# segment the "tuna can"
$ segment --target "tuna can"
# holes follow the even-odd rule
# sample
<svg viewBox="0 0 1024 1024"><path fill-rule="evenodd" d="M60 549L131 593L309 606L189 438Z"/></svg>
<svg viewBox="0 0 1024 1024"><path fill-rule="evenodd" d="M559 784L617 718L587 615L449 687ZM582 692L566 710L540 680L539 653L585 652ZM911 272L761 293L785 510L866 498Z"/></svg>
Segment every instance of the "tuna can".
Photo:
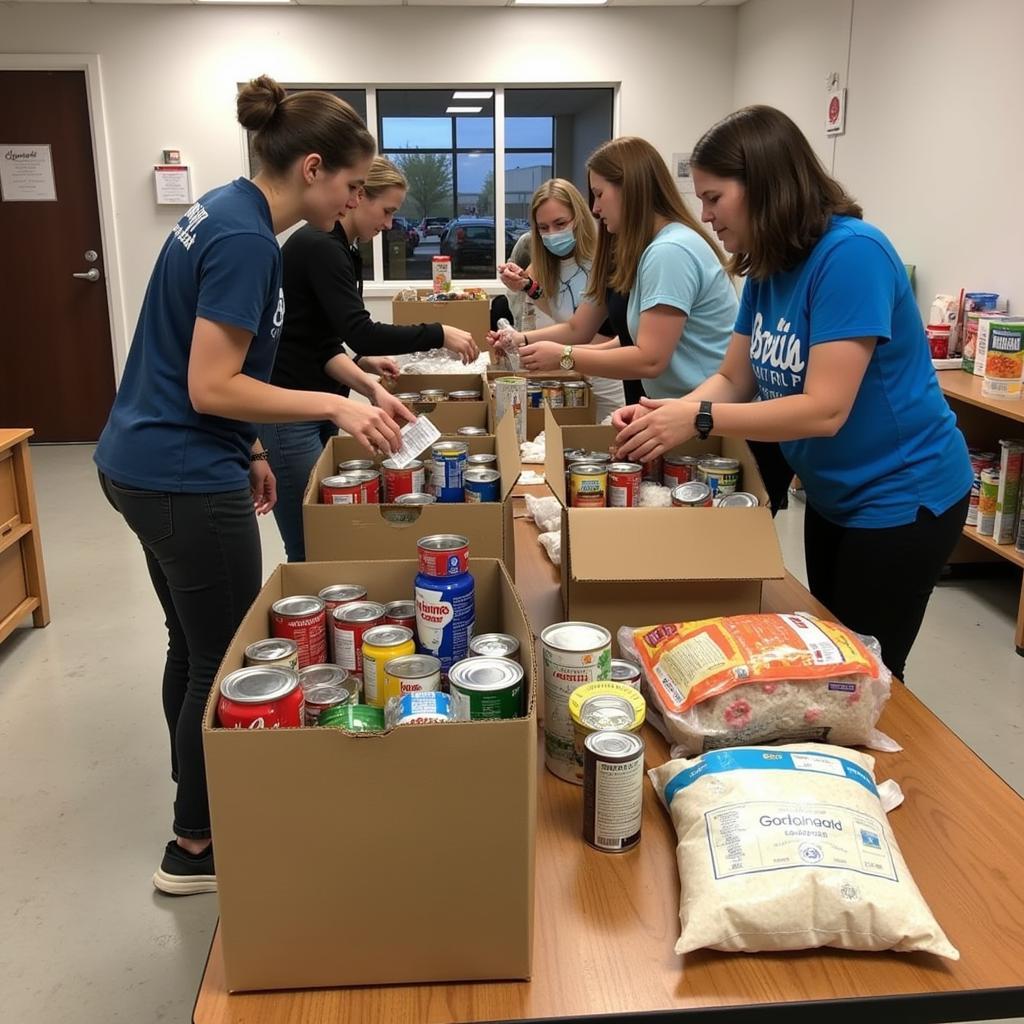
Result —
<svg viewBox="0 0 1024 1024"><path fill-rule="evenodd" d="M271 610L271 632L274 637L283 637L294 641L297 646L298 665L300 669L325 662L327 654L325 604L321 598L310 595L301 595L281 599L273 603Z"/></svg>
<svg viewBox="0 0 1024 1024"><path fill-rule="evenodd" d="M468 445L464 442L453 441L439 443L432 446L433 469L432 474L432 490L438 502L451 503L464 501L464 475L468 454Z"/></svg>
<svg viewBox="0 0 1024 1024"><path fill-rule="evenodd" d="M316 726L322 713L332 707L355 704L357 700L357 691L346 671L339 666L331 664L309 666L300 672L299 678L305 700L304 724L309 727Z"/></svg>
<svg viewBox="0 0 1024 1024"><path fill-rule="evenodd" d="M419 570L421 574L433 577L442 577L457 576L467 572L469 564L469 545L466 537L453 534L437 534L420 538L417 544Z"/></svg>
<svg viewBox="0 0 1024 1024"><path fill-rule="evenodd" d="M584 741L591 733L599 731L636 732L642 726L646 716L646 702L639 692L627 684L610 681L601 681L582 685L572 693L569 700L569 711L574 730L574 751L576 762L577 782L583 783Z"/></svg>
<svg viewBox="0 0 1024 1024"><path fill-rule="evenodd" d="M533 408L538 409L543 407L543 389L539 384L527 383L526 399L528 408Z"/></svg>
<svg viewBox="0 0 1024 1024"><path fill-rule="evenodd" d="M419 691L406 693L391 700L385 710L385 720L388 726L428 724L454 721L454 716L451 700L448 694L437 691Z"/></svg>
<svg viewBox="0 0 1024 1024"><path fill-rule="evenodd" d="M420 391L420 402L425 403L435 404L448 400L448 393L442 389L425 389Z"/></svg>
<svg viewBox="0 0 1024 1024"><path fill-rule="evenodd" d="M438 691L441 687L441 664L439 659L428 655L412 654L393 658L385 663L384 670L384 705L393 697L398 697L405 693L423 691Z"/></svg>
<svg viewBox="0 0 1024 1024"><path fill-rule="evenodd" d="M981 474L983 470L995 468L1000 458L995 452L984 452L972 449L969 454L971 464L974 473L970 495L966 524L976 526L978 521L978 508L981 480Z"/></svg>
<svg viewBox="0 0 1024 1024"><path fill-rule="evenodd" d="M406 494L423 492L425 485L425 473L423 463L417 460L410 463L405 468L400 468L394 464L393 460L387 460L382 463L385 501L392 504L398 497Z"/></svg>
<svg viewBox="0 0 1024 1024"><path fill-rule="evenodd" d="M364 601L343 606L332 613L335 642L335 662L349 672L361 677L363 671L362 648L363 637L366 631L383 623L385 611L383 603Z"/></svg>
<svg viewBox="0 0 1024 1024"><path fill-rule="evenodd" d="M663 485L663 457L659 455L642 464L642 480L645 482L652 482Z"/></svg>
<svg viewBox="0 0 1024 1024"><path fill-rule="evenodd" d="M264 729L297 728L303 725L304 699L297 673L289 669L254 666L242 668L228 674L221 680L218 704L218 721L221 727L236 729Z"/></svg>
<svg viewBox="0 0 1024 1024"><path fill-rule="evenodd" d="M458 390L450 392L448 396L449 401L455 402L482 401L481 391L465 389L466 390Z"/></svg>
<svg viewBox="0 0 1024 1024"><path fill-rule="evenodd" d="M487 436L487 430L483 427L469 426L457 427L456 434L460 436L471 436L476 437L483 436Z"/></svg>
<svg viewBox="0 0 1024 1024"><path fill-rule="evenodd" d="M588 406L588 385L582 381L568 381L563 384L564 398L564 404L566 408L584 408Z"/></svg>
<svg viewBox="0 0 1024 1024"><path fill-rule="evenodd" d="M568 707L571 693L585 683L608 679L611 671L611 633L601 625L583 622L564 622L547 627L542 633L545 704L544 728L545 734L545 765L550 772L567 781L577 782L575 766L574 730Z"/></svg>
<svg viewBox="0 0 1024 1024"><path fill-rule="evenodd" d="M698 481L693 481L678 486L672 490L671 497L672 505L678 507L712 507L714 499L710 487L705 483Z"/></svg>
<svg viewBox="0 0 1024 1024"><path fill-rule="evenodd" d="M639 692L641 688L641 671L639 666L627 659L612 659L610 679L615 682L626 684Z"/></svg>
<svg viewBox="0 0 1024 1024"><path fill-rule="evenodd" d="M267 668L274 667L286 668L298 672L298 647L294 640L283 638L271 638L255 642L247 646L244 653L244 662L247 667L256 666Z"/></svg>
<svg viewBox="0 0 1024 1024"><path fill-rule="evenodd" d="M355 472L322 478L320 486L320 503L327 505L342 505L363 503L363 496L364 492L362 482Z"/></svg>
<svg viewBox="0 0 1024 1024"><path fill-rule="evenodd" d="M718 507L731 507L754 508L759 507L759 502L756 496L747 492L741 492L737 491L730 494L725 494L718 498L714 504Z"/></svg>
<svg viewBox="0 0 1024 1024"><path fill-rule="evenodd" d="M470 657L479 657L500 658L520 662L520 644L518 639L512 635L497 633L484 633L473 637L469 646Z"/></svg>
<svg viewBox="0 0 1024 1024"><path fill-rule="evenodd" d="M406 626L411 629L415 629L415 602L411 600L400 600L389 602L385 606L385 624Z"/></svg>
<svg viewBox="0 0 1024 1024"><path fill-rule="evenodd" d="M642 468L640 464L628 462L613 462L608 465L608 488L607 503L609 507L626 508L639 507L640 493L640 485L642 481Z"/></svg>
<svg viewBox="0 0 1024 1024"><path fill-rule="evenodd" d="M698 460L696 456L682 455L664 455L663 460L662 478L660 482L665 486L673 488L685 483L698 479Z"/></svg>
<svg viewBox="0 0 1024 1024"><path fill-rule="evenodd" d="M500 473L496 470L484 468L467 469L464 478L464 494L466 502L475 503L500 501Z"/></svg>
<svg viewBox="0 0 1024 1024"><path fill-rule="evenodd" d="M364 699L367 704L380 707L385 706L387 696L386 675L385 665L394 659L416 654L416 647L413 637L413 630L403 626L379 625L366 630L363 636L362 647L362 670Z"/></svg>
<svg viewBox="0 0 1024 1024"><path fill-rule="evenodd" d="M409 408L416 404L421 402L421 396L419 392L404 392L400 393L397 393L393 396Z"/></svg>
<svg viewBox="0 0 1024 1024"><path fill-rule="evenodd" d="M436 576L421 572L415 578L415 594L417 618L417 633L420 651L440 658L443 674L447 672L453 664L467 657L475 621L475 604L474 579L468 571L458 575Z"/></svg>
<svg viewBox="0 0 1024 1024"><path fill-rule="evenodd" d="M496 454L488 453L470 454L467 459L467 468L471 467L476 469L483 468L487 469L496 468L497 462L497 458Z"/></svg>
<svg viewBox="0 0 1024 1024"><path fill-rule="evenodd" d="M558 380L546 380L539 383L542 389L542 399L551 409L561 408L565 408L565 392L563 383Z"/></svg>
<svg viewBox="0 0 1024 1024"><path fill-rule="evenodd" d="M385 720L383 710L379 708L359 704L336 707L326 710L321 714L318 725L323 728L332 728L361 733L382 732L385 728Z"/></svg>
<svg viewBox="0 0 1024 1024"><path fill-rule="evenodd" d="M641 737L631 733L601 731L593 733L586 738L584 749L583 837L588 844L605 852L625 852L640 843L643 811L644 743Z"/></svg>
<svg viewBox="0 0 1024 1024"><path fill-rule="evenodd" d="M375 466L373 461L368 459L353 459L341 461L338 465L337 473L343 475L355 472L361 472L373 470Z"/></svg>
<svg viewBox="0 0 1024 1024"><path fill-rule="evenodd" d="M737 490L740 476L740 465L738 460L729 458L716 457L701 459L698 466L698 479L708 484L714 496L718 496L732 493Z"/></svg>
<svg viewBox="0 0 1024 1024"><path fill-rule="evenodd" d="M463 720L506 719L519 717L523 714L524 696L524 672L521 665L503 658L473 657L454 664L449 671L448 680L453 709L456 717Z"/></svg>
<svg viewBox="0 0 1024 1024"><path fill-rule="evenodd" d="M977 519L977 533L984 536L993 536L995 523L1000 474L998 469L984 469L981 474Z"/></svg>
<svg viewBox="0 0 1024 1024"><path fill-rule="evenodd" d="M607 503L608 467L595 463L583 462L570 465L570 506L578 508L605 507Z"/></svg>

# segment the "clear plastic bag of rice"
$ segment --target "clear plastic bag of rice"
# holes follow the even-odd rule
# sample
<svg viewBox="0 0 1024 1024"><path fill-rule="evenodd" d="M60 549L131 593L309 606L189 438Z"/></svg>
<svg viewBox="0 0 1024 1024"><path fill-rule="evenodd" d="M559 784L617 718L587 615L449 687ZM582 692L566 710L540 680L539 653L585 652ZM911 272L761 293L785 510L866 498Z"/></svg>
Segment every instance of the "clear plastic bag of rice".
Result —
<svg viewBox="0 0 1024 1024"><path fill-rule="evenodd" d="M658 714L650 717L671 745L673 757L688 757L719 748L743 745L811 741L895 751L902 748L875 727L891 692L892 676L881 660L878 642L806 613L742 615L618 630L621 651L643 667L645 696Z"/></svg>
<svg viewBox="0 0 1024 1024"><path fill-rule="evenodd" d="M672 760L648 772L655 789L670 814L678 837L677 860L681 885L680 908L681 934L674 951L680 954L703 948L748 952L834 947L853 950L925 951L955 960L960 956L941 929L912 878L890 826L873 774L872 756L824 744L795 744L778 747L744 747L710 752L697 758Z"/></svg>

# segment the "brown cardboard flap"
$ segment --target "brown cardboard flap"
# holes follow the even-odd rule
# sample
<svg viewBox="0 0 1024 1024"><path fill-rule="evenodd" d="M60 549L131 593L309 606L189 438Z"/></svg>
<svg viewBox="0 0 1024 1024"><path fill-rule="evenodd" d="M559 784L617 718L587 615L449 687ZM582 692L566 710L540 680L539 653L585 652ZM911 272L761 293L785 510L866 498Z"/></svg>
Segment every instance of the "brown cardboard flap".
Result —
<svg viewBox="0 0 1024 1024"><path fill-rule="evenodd" d="M750 580L782 578L786 573L769 509L730 508L653 508L649 509L568 509L567 519L571 576L574 581Z"/></svg>
<svg viewBox="0 0 1024 1024"><path fill-rule="evenodd" d="M549 407L545 405L543 410L544 416L545 450L545 479L549 487L562 505L566 506L565 477L565 470L563 454L564 445L562 430Z"/></svg>
<svg viewBox="0 0 1024 1024"><path fill-rule="evenodd" d="M495 438L495 447L501 479L501 500L505 501L517 483L522 470L519 445L513 415L508 411L496 428Z"/></svg>

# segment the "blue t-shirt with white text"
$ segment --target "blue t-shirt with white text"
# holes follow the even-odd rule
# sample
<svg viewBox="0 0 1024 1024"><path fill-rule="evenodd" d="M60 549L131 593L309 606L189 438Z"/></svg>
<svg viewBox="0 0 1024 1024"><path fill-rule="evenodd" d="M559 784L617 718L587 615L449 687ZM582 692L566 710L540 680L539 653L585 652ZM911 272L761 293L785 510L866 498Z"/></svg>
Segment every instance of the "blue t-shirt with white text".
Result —
<svg viewBox="0 0 1024 1024"><path fill-rule="evenodd" d="M254 424L198 413L192 406L188 390L188 367L194 326L198 317L244 329L253 335L241 372L263 382L270 378L284 316L284 298L281 286L281 256L265 196L251 181L241 178L204 194L178 221L162 247L148 285L120 386L94 457L99 468L112 480L135 488L180 493L211 493L241 489L249 484L249 455L256 436Z"/></svg>
<svg viewBox="0 0 1024 1024"><path fill-rule="evenodd" d="M913 523L921 506L938 516L968 493L973 476L964 439L939 388L906 270L890 242L878 229L855 218L836 215L805 261L792 270L775 273L763 281L746 280L735 331L750 336L750 358L762 400L803 394L811 348L841 339L874 337L878 340L848 418L835 436L784 442L781 449L806 490L808 502L825 518L844 527L885 528Z"/></svg>

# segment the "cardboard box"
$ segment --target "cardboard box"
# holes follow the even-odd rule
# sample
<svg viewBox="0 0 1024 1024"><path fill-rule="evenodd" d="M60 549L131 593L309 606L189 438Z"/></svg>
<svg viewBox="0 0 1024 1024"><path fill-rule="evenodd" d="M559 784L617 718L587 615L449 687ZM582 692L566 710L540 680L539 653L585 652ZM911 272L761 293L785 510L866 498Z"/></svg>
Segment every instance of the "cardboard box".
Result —
<svg viewBox="0 0 1024 1024"><path fill-rule="evenodd" d="M220 678L242 665L244 646L267 635L269 606L282 596L316 592L333 582L363 583L374 601L411 597L417 561L288 564L274 571L247 614L226 653L205 712L203 735L216 858L226 985L232 991L414 982L527 978L531 971L536 801L536 670L530 627L510 578L497 560L473 558L478 631L508 632L519 638L528 685L527 716L522 719L399 727L386 734L348 734L332 729L232 730L214 728Z"/></svg>
<svg viewBox="0 0 1024 1024"><path fill-rule="evenodd" d="M744 442L727 438L690 441L674 451L690 454L720 454L739 459L742 466L741 488L758 496L762 508L694 508L575 509L566 507L564 447L611 451L616 430L609 426L560 426L550 416L546 424L546 481L562 505L562 600L566 620L592 621L608 628L614 637L620 625L636 626L760 611L763 581L785 577L784 565L765 490L752 453Z"/></svg>
<svg viewBox="0 0 1024 1024"><path fill-rule="evenodd" d="M366 452L352 437L344 436L333 437L311 471L303 501L303 522L307 560L345 560L361 558L406 559L416 557L416 541L424 535L438 533L457 533L468 537L471 557L500 558L514 574L514 536L510 493L517 481L521 470L518 444L513 421L500 425L495 436L458 438L467 443L470 454L497 453L501 482L501 501L488 503L439 503L418 507L386 505L320 505L319 487L321 479L336 473L339 461L366 457ZM402 511L404 521L393 522L397 509Z"/></svg>
<svg viewBox="0 0 1024 1024"><path fill-rule="evenodd" d="M475 402L458 402L416 403L413 411L426 415L444 435L455 435L458 428L464 426L482 427L493 435L495 428L491 403L487 401L486 386L481 373L454 373L450 374L401 374L389 388L392 393L417 392L427 389L441 389L447 392L462 390L472 390L480 393L482 400Z"/></svg>
<svg viewBox="0 0 1024 1024"><path fill-rule="evenodd" d="M556 409L552 410L557 423L564 426L573 425L590 425L596 422L597 407L588 383L588 406ZM561 370L546 372L488 370L486 374L488 385L498 378L506 376L521 376L532 382L544 380L585 381L585 377L577 372ZM545 428L545 406L539 408L527 408L527 416L526 431L528 440L534 440ZM496 416L493 394L488 386L488 392L491 409L490 417L493 423Z"/></svg>
<svg viewBox="0 0 1024 1024"><path fill-rule="evenodd" d="M490 329L490 301L486 299L434 302L421 301L432 294L432 289L417 289L418 301L392 299L392 322L397 325L415 325L425 323L440 323L461 329L470 333L481 350L490 350L486 335Z"/></svg>

